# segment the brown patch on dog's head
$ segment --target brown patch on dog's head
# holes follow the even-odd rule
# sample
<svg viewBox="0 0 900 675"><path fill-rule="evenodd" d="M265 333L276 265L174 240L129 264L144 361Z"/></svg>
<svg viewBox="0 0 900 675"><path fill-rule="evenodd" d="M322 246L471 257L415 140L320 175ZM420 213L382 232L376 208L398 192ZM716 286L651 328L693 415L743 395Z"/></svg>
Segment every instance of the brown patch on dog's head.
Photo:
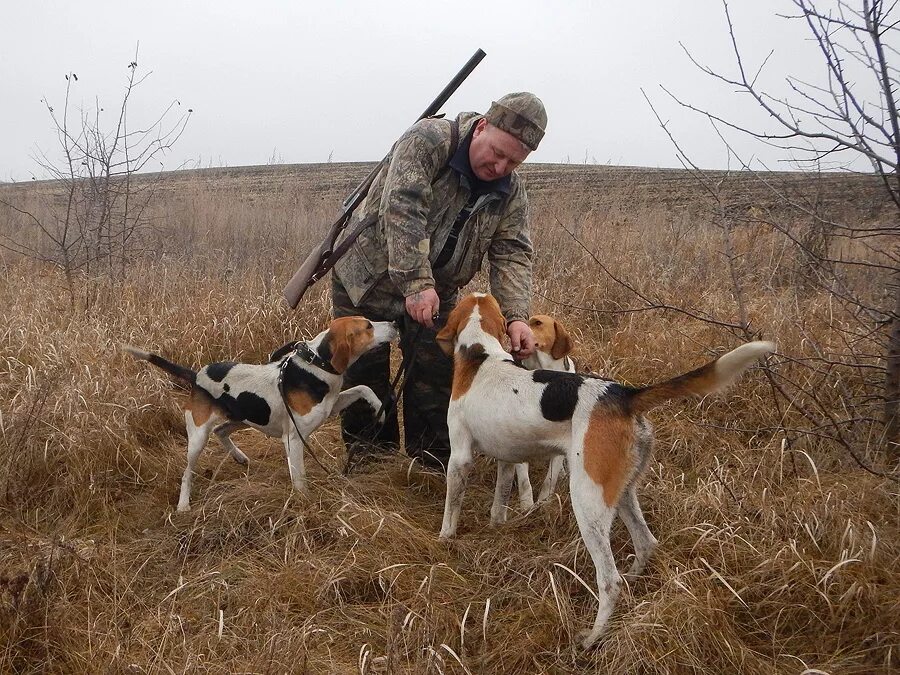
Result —
<svg viewBox="0 0 900 675"><path fill-rule="evenodd" d="M469 318L477 304L477 297L474 295L469 295L464 298L451 312L444 327L436 334L436 341L446 355L451 356L455 348L456 341L459 334L468 322Z"/></svg>
<svg viewBox="0 0 900 675"><path fill-rule="evenodd" d="M327 334L323 341L327 344L331 364L337 373L343 373L352 362L360 355L368 350L374 340L374 327L368 319L360 316L351 316L338 318L332 321Z"/></svg>
<svg viewBox="0 0 900 675"><path fill-rule="evenodd" d="M616 505L635 468L636 459L634 455L634 422L631 417L598 405L592 412L584 439L584 468L589 477L598 485L602 487L604 500L608 508Z"/></svg>
<svg viewBox="0 0 900 675"><path fill-rule="evenodd" d="M572 339L561 323L549 315L534 315L529 319L529 324L535 337L537 350L548 352L555 361L568 355L574 347Z"/></svg>
<svg viewBox="0 0 900 675"><path fill-rule="evenodd" d="M436 337L437 343L448 356L452 354L459 334L466 326L475 308L479 310L481 328L486 333L493 336L502 344L506 329L506 323L496 299L491 295L470 294L461 301L450 314L446 324Z"/></svg>
<svg viewBox="0 0 900 675"><path fill-rule="evenodd" d="M488 294L483 297L478 298L482 331L496 338L498 342L503 343L506 332L506 321L503 315L499 304L493 295Z"/></svg>

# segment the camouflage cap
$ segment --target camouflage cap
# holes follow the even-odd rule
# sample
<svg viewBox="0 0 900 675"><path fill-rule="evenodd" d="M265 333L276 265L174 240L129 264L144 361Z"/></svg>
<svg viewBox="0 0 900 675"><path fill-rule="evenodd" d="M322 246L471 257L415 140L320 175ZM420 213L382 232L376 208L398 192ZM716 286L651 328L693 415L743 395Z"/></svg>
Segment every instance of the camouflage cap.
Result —
<svg viewBox="0 0 900 675"><path fill-rule="evenodd" d="M526 92L517 92L508 94L493 102L485 117L489 123L517 138L532 150L536 150L544 135L547 122L547 115L542 101L532 93Z"/></svg>

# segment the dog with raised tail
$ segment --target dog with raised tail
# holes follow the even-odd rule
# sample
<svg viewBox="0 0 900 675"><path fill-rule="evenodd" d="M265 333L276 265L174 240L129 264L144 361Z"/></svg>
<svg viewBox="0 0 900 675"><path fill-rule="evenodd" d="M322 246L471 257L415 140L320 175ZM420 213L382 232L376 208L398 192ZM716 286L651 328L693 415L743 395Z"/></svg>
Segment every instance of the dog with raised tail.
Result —
<svg viewBox="0 0 900 675"><path fill-rule="evenodd" d="M197 461L211 434L215 434L237 462L247 464L249 459L232 441L230 434L239 429L254 428L271 437L281 438L286 451L289 473L294 488L301 493L307 493L304 453L305 440L327 419L359 400L365 400L377 413L382 403L368 386L360 385L341 391L344 371L362 355L377 346L396 340L400 332L392 322L373 322L361 316L336 318L328 328L309 341L297 341L286 344L272 354L269 363L259 365L230 362L213 363L195 371L134 347L123 345L123 350L164 370L189 391L184 413L188 438L187 465L182 478L178 507L179 511L189 511L192 476Z"/></svg>
<svg viewBox="0 0 900 675"><path fill-rule="evenodd" d="M473 294L463 299L451 313L444 328L437 334L437 342L455 359L448 418L451 452L447 470L447 487L441 539L452 537L456 532L467 479L476 450L499 461L501 476L495 491L492 518L502 518L516 463L564 455L568 466L571 502L580 533L595 565L599 607L591 629L583 636L582 647L590 647L602 633L615 604L620 582L609 540L610 527L617 511L627 527L636 551L629 575L639 575L657 543L644 520L637 497L637 486L650 458L647 426L642 414L668 400L710 394L730 386L751 365L775 350L772 342L750 342L693 371L654 385L635 388L586 374L541 370L529 371L517 365L503 347L506 324L496 300L491 295Z"/></svg>

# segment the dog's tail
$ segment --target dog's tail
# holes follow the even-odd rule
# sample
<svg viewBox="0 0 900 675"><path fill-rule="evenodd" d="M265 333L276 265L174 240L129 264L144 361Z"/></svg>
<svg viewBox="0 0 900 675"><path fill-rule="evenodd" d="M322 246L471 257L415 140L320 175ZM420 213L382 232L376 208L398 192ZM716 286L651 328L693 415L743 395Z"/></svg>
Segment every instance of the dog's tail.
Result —
<svg viewBox="0 0 900 675"><path fill-rule="evenodd" d="M743 372L755 362L775 350L775 346L773 342L755 341L740 346L716 360L690 372L651 386L630 390L630 409L633 414L640 414L669 400L691 396L702 396L722 390L734 383Z"/></svg>
<svg viewBox="0 0 900 675"><path fill-rule="evenodd" d="M167 372L178 381L190 387L195 385L197 372L169 361L155 354L150 353L128 345L122 345L122 350L136 358L147 361L153 365L158 367Z"/></svg>

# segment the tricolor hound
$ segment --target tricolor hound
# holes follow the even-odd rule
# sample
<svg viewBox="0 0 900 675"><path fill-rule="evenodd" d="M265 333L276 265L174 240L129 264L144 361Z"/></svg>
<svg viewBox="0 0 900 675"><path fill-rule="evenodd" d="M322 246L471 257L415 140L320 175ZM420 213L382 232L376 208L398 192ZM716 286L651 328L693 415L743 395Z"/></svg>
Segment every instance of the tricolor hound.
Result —
<svg viewBox="0 0 900 675"><path fill-rule="evenodd" d="M641 388L630 387L589 375L545 370L529 371L516 365L501 343L505 333L505 322L495 299L487 294L468 295L452 312L436 339L455 361L448 417L451 451L447 472L447 489L441 539L455 535L467 478L476 449L498 460L503 477L495 493L493 513L502 508L503 485L512 481L515 463L564 455L568 464L571 501L580 532L595 565L600 602L594 624L581 643L587 649L601 634L615 604L619 588L619 578L609 541L609 533L617 508L633 540L636 558L628 574L639 575L657 542L647 526L638 503L636 485L649 460L649 429L641 414L667 400L692 395L704 395L731 385L750 365L775 349L771 342L749 342L698 369L659 384Z"/></svg>
<svg viewBox="0 0 900 675"><path fill-rule="evenodd" d="M327 329L311 340L288 343L274 352L269 363L260 365L225 362L209 364L196 372L153 354L128 346L122 347L125 351L164 370L190 390L184 413L188 437L187 465L182 478L178 511L189 511L192 471L212 431L238 463L245 464L249 461L229 437L232 432L245 428L256 428L271 437L281 437L285 447L292 484L301 493L307 493L302 438L307 439L325 420L362 398L377 412L382 404L369 387L360 385L342 392L343 373L363 353L397 338L398 330L391 322L372 322L362 316L336 318Z"/></svg>

